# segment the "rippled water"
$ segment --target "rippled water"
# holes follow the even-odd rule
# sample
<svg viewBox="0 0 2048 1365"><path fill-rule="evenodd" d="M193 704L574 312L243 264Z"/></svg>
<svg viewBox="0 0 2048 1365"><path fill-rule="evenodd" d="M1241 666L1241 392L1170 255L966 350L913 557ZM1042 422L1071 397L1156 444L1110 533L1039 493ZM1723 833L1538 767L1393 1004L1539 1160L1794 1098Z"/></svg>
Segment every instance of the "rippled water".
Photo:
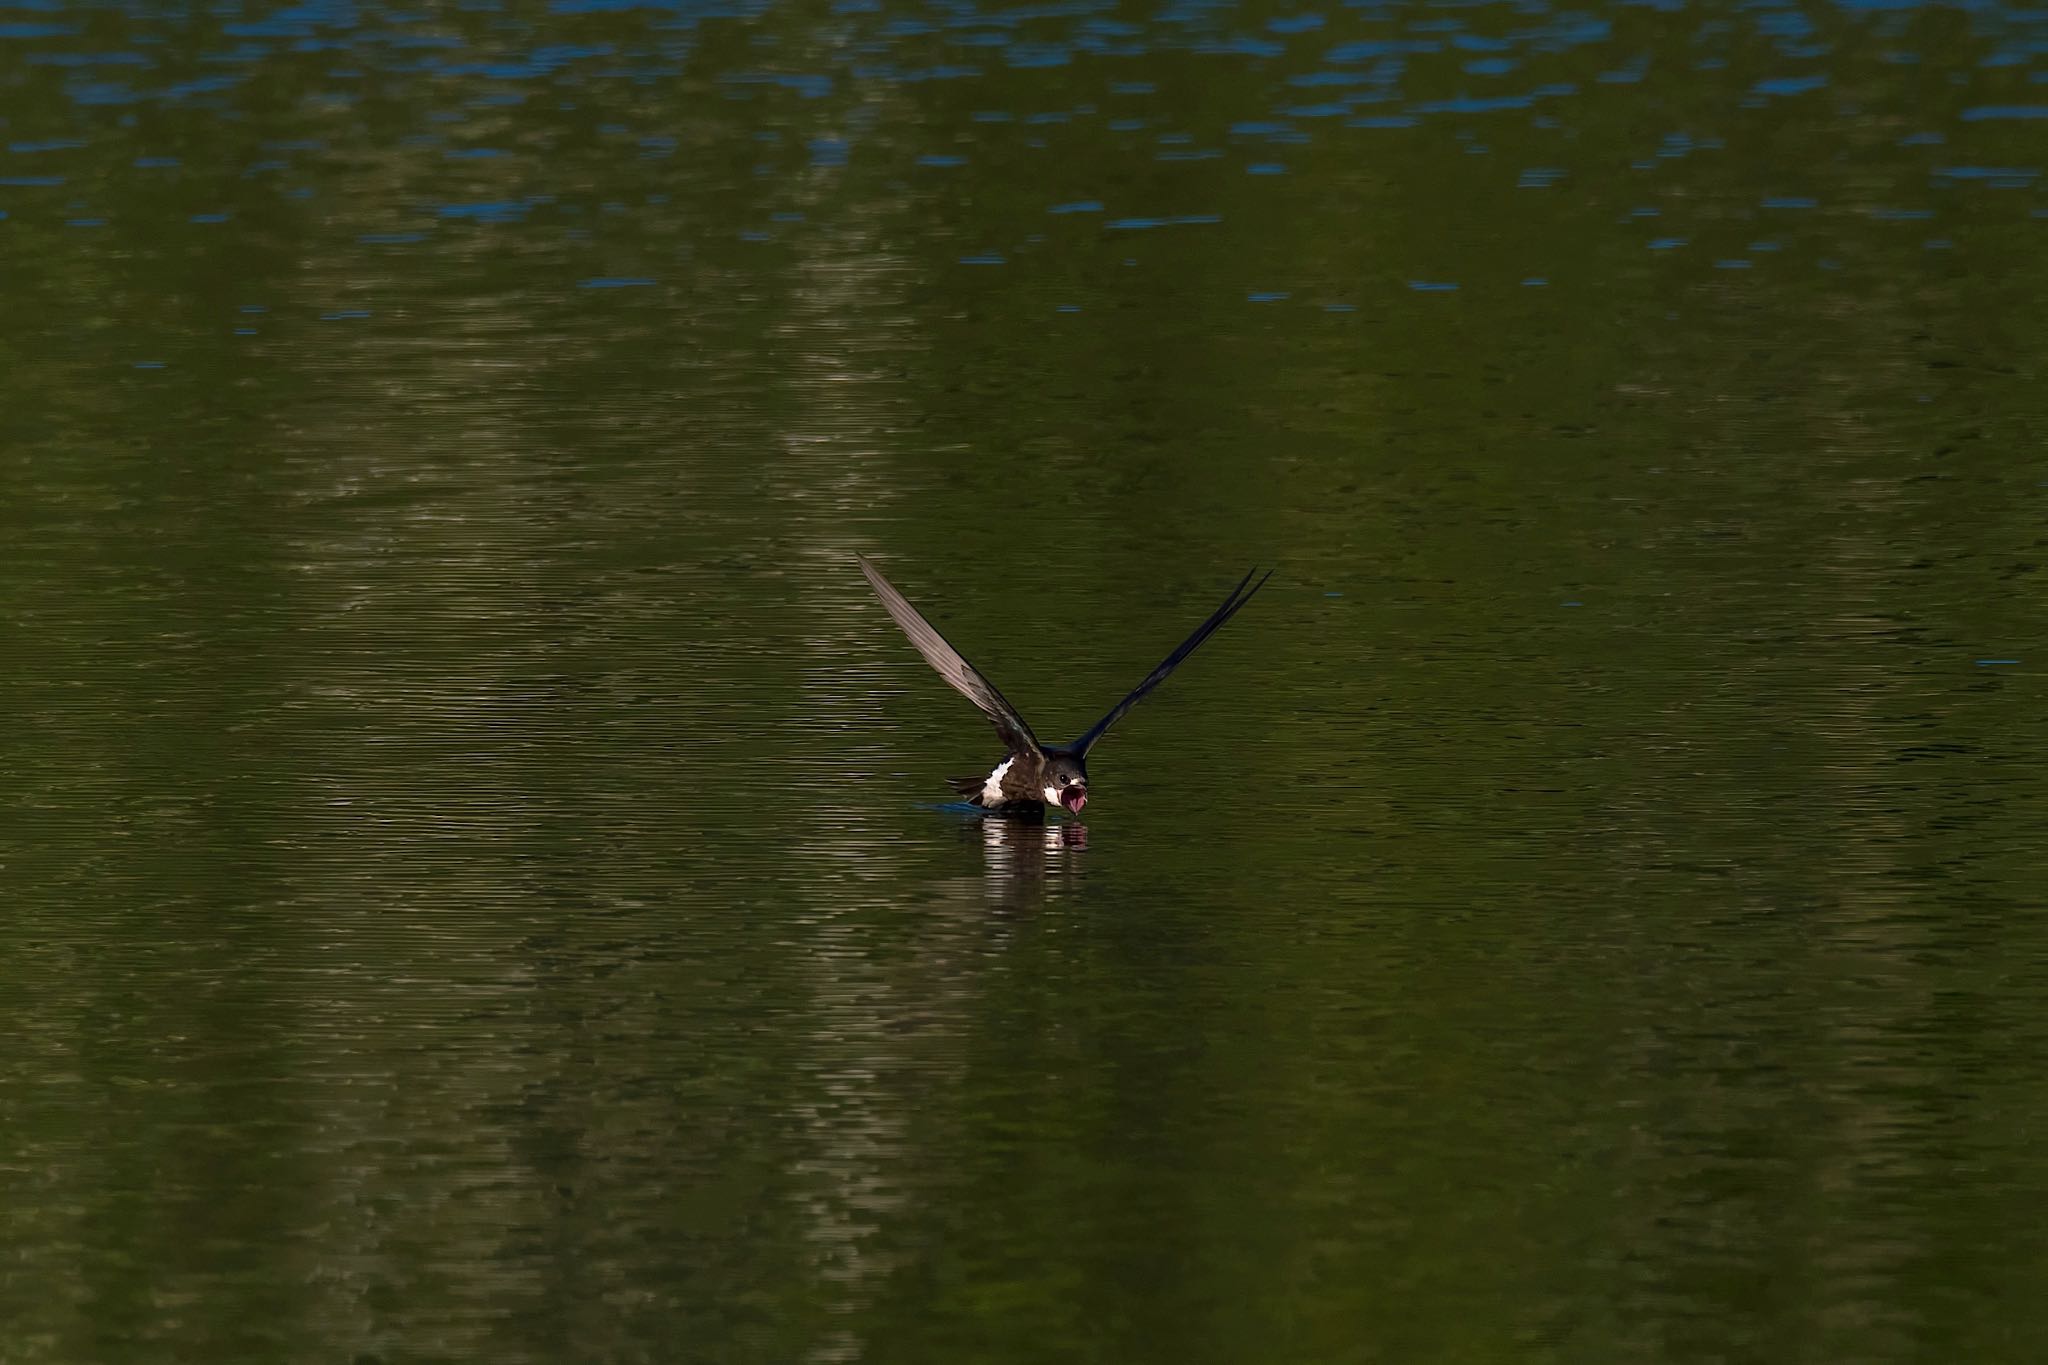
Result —
<svg viewBox="0 0 2048 1365"><path fill-rule="evenodd" d="M40 1L0 13L0 602L8 648L0 956L0 1358L9 1361L2034 1361L2042 1358L2048 939L2043 927L2042 386L2048 18L2012 5L1359 4L1336 8L556 3L161 7ZM1087 819L1030 829L945 812L943 778L1000 757L986 725L909 651L854 569L870 553L1050 738L1077 734L1260 561L1274 582L1096 752Z"/></svg>

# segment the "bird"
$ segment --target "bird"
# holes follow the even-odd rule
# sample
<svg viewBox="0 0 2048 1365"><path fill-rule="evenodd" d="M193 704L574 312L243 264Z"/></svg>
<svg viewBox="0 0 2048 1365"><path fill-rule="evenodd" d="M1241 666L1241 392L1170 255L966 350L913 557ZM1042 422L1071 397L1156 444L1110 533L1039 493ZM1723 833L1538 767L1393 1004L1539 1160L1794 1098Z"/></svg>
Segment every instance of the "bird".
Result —
<svg viewBox="0 0 2048 1365"><path fill-rule="evenodd" d="M1226 600L1133 689L1075 741L1063 745L1042 743L1016 708L924 618L864 555L855 555L858 565L891 617L930 666L988 717L1008 752L985 777L948 778L948 785L973 805L1008 817L1041 818L1052 807L1077 816L1089 800L1088 754L1106 732L1250 600L1272 575L1270 570L1255 583L1256 566L1241 579Z"/></svg>

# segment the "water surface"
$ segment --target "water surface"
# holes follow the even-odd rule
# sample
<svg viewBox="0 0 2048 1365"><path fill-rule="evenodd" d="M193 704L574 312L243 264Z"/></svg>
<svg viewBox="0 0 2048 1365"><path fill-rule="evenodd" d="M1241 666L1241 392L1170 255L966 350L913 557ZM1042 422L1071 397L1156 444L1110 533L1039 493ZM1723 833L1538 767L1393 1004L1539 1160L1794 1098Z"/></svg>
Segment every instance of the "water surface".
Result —
<svg viewBox="0 0 2048 1365"><path fill-rule="evenodd" d="M2044 1039L2041 356L2048 25L2009 5L1040 5L610 3L153 7L56 3L0 17L1 584L8 652L0 1073L0 1355L11 1361L2036 1361L2048 1347ZM1051 738L1082 731L1257 562L1280 566L1269 588L1098 749L1085 821L989 827L940 810L945 779L1000 757L983 721L920 664L853 568L869 553Z"/></svg>

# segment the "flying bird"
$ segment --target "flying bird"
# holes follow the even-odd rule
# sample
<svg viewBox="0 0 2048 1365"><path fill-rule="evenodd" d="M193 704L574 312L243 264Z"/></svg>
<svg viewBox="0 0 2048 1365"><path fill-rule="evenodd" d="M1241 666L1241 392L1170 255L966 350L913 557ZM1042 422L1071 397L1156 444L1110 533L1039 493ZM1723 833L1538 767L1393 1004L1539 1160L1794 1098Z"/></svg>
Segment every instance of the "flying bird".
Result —
<svg viewBox="0 0 2048 1365"><path fill-rule="evenodd" d="M1010 815L1042 816L1045 807L1056 806L1076 814L1085 806L1089 794L1086 761L1089 751L1122 716L1156 687L1263 587L1271 572L1252 583L1255 567L1237 584L1226 600L1131 691L1078 739L1067 745L1047 745L1038 740L1022 715L886 579L871 562L857 554L856 561L891 617L939 675L989 717L1008 754L987 776L948 779L953 789L975 805Z"/></svg>

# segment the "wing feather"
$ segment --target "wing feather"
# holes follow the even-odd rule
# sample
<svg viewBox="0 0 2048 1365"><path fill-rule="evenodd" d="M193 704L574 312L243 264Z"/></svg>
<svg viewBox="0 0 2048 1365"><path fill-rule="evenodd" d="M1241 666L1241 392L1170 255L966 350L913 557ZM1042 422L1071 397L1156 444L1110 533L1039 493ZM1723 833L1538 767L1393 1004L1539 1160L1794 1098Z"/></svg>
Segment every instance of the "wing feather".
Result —
<svg viewBox="0 0 2048 1365"><path fill-rule="evenodd" d="M1247 590L1247 585L1258 570L1254 566L1236 586L1222 605L1199 626L1176 648L1133 690L1104 716L1071 747L1082 759L1108 729L1139 701L1155 688L1207 639L1249 601L1271 576L1270 570Z"/></svg>
<svg viewBox="0 0 2048 1365"><path fill-rule="evenodd" d="M951 686L964 695L991 719L999 736L1012 752L1043 753L1028 724L993 684L968 662L882 575L864 556L856 555L857 563L890 615L929 665Z"/></svg>

